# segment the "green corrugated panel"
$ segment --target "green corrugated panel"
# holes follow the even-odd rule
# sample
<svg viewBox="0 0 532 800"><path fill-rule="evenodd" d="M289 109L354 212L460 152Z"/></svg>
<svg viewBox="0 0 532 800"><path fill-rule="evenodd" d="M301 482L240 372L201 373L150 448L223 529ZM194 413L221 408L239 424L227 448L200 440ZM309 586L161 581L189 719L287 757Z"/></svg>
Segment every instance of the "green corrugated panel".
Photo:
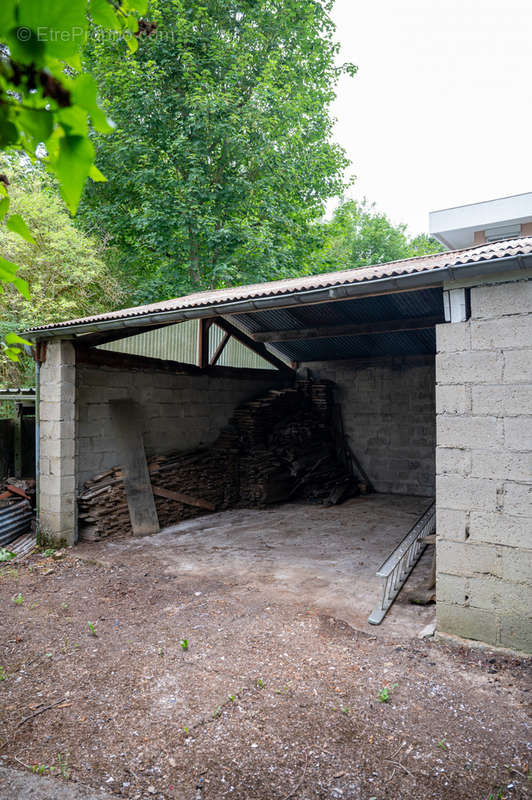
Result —
<svg viewBox="0 0 532 800"><path fill-rule="evenodd" d="M198 320L192 320L143 333L99 346L102 349L117 352L194 364L197 364L198 334ZM274 367L243 345L231 338L227 344L217 363L222 366L275 369ZM214 353L225 333L214 324L210 330L210 356Z"/></svg>

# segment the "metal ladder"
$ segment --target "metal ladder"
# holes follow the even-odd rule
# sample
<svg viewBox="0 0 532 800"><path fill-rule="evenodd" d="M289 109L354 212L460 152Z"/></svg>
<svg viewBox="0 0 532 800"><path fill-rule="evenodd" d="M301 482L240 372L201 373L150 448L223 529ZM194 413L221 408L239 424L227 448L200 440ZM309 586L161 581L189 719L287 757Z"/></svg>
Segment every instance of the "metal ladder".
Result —
<svg viewBox="0 0 532 800"><path fill-rule="evenodd" d="M377 571L376 575L383 579L382 596L381 600L373 610L368 619L369 624L377 625L381 623L409 576L424 550L427 544L424 540L427 536L434 533L436 528L436 505L433 501L408 533Z"/></svg>

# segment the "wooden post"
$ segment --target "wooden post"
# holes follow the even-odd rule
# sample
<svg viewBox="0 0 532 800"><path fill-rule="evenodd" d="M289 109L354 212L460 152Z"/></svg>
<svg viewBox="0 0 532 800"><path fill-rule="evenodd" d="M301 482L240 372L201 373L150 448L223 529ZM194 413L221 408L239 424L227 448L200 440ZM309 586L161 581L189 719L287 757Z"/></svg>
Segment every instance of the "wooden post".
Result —
<svg viewBox="0 0 532 800"><path fill-rule="evenodd" d="M20 402L15 403L14 430L14 471L15 477L20 478L22 477L22 424L23 404Z"/></svg>
<svg viewBox="0 0 532 800"><path fill-rule="evenodd" d="M209 365L209 343L210 339L209 334L209 330L212 323L212 320L208 318L202 318L199 320L198 337L198 366L202 369L206 369Z"/></svg>

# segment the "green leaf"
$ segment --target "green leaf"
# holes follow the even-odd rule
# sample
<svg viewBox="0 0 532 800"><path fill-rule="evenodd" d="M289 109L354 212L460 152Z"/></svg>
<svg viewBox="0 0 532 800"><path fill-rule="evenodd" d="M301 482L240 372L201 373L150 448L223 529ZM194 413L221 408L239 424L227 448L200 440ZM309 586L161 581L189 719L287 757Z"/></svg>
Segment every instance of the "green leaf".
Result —
<svg viewBox="0 0 532 800"><path fill-rule="evenodd" d="M13 214L6 220L6 226L11 232L16 233L30 243L35 244L35 240L20 214Z"/></svg>
<svg viewBox="0 0 532 800"><path fill-rule="evenodd" d="M13 282L19 266L7 260L0 256L0 280L6 282Z"/></svg>
<svg viewBox="0 0 532 800"><path fill-rule="evenodd" d="M63 127L65 131L68 135L78 135L86 137L88 133L88 113L84 108L77 106L72 106L60 109L56 114L57 119Z"/></svg>
<svg viewBox="0 0 532 800"><path fill-rule="evenodd" d="M18 114L18 121L23 131L29 134L36 144L43 143L48 139L52 132L53 128L53 114L49 111L45 109L21 109Z"/></svg>
<svg viewBox="0 0 532 800"><path fill-rule="evenodd" d="M86 11L86 0L25 0L18 5L20 28L26 28L37 33L39 43L43 43L46 49L46 54L59 58L68 57L79 51L86 39L87 22Z"/></svg>
<svg viewBox="0 0 532 800"><path fill-rule="evenodd" d="M0 200L0 221L3 219L9 208L10 202L10 200L8 196L4 197Z"/></svg>
<svg viewBox="0 0 532 800"><path fill-rule="evenodd" d="M15 288L28 300L30 300L30 292L29 287L27 283L23 278L15 277L10 281ZM1 263L0 266L1 269Z"/></svg>
<svg viewBox="0 0 532 800"><path fill-rule="evenodd" d="M5 340L8 345L13 345L20 344L27 345L31 346L31 342L25 339L14 333L7 333L5 336Z"/></svg>
<svg viewBox="0 0 532 800"><path fill-rule="evenodd" d="M113 131L114 125L106 116L98 102L98 88L96 82L92 76L88 74L82 74L75 80L72 94L74 102L80 106L88 112L91 118L94 127L98 132L107 133Z"/></svg>
<svg viewBox="0 0 532 800"><path fill-rule="evenodd" d="M113 29L117 27L117 22L116 15L111 5L105 0L90 0L89 7L89 12L94 24L107 28Z"/></svg>
<svg viewBox="0 0 532 800"><path fill-rule="evenodd" d="M148 4L147 0L128 0L125 4L127 11L132 10L137 12L142 15L146 14L147 10Z"/></svg>
<svg viewBox="0 0 532 800"><path fill-rule="evenodd" d="M89 171L89 177L95 182L106 182L107 179L96 166L97 165L92 164Z"/></svg>
<svg viewBox="0 0 532 800"><path fill-rule="evenodd" d="M127 45L131 53L135 53L138 48L138 42L137 38L131 35L127 35L126 38Z"/></svg>
<svg viewBox="0 0 532 800"><path fill-rule="evenodd" d="M94 148L92 144L86 137L75 135L62 138L59 147L59 153L55 167L56 174L60 184L61 192L64 200L72 214L76 212L84 185L94 158Z"/></svg>

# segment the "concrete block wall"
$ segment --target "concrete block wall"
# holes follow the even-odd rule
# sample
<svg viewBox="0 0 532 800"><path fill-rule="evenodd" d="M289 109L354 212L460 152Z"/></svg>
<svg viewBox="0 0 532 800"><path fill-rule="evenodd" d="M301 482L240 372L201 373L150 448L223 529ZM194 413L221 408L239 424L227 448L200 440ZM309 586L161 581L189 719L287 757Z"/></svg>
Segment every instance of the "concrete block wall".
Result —
<svg viewBox="0 0 532 800"><path fill-rule="evenodd" d="M40 398L39 411L40 433L39 476L39 494L40 498L39 515L40 530L44 535L69 544L75 544L76 516L75 487L76 448L75 435L76 431L75 394L75 352L72 344L67 341L48 342L46 358L40 369Z"/></svg>
<svg viewBox="0 0 532 800"><path fill-rule="evenodd" d="M437 325L436 392L437 422L437 626L440 631L532 653L532 280L482 283L471 287L471 319L466 322Z"/></svg>
<svg viewBox="0 0 532 800"><path fill-rule="evenodd" d="M147 456L185 450L213 442L237 406L249 398L259 395L278 383L276 373L272 372L272 378L234 378L180 375L163 372L77 365L77 417L78 423L77 484L79 489L87 479L117 464L117 449L108 401L115 399L133 399L140 405L144 426L144 440Z"/></svg>
<svg viewBox="0 0 532 800"><path fill-rule="evenodd" d="M342 406L345 430L353 450L368 474L378 492L432 496L435 490L435 399L434 395L435 377L433 359L427 359L427 363L405 359L363 365L355 361L310 362L302 366L308 367L314 376L333 380L337 386L337 398Z"/></svg>

